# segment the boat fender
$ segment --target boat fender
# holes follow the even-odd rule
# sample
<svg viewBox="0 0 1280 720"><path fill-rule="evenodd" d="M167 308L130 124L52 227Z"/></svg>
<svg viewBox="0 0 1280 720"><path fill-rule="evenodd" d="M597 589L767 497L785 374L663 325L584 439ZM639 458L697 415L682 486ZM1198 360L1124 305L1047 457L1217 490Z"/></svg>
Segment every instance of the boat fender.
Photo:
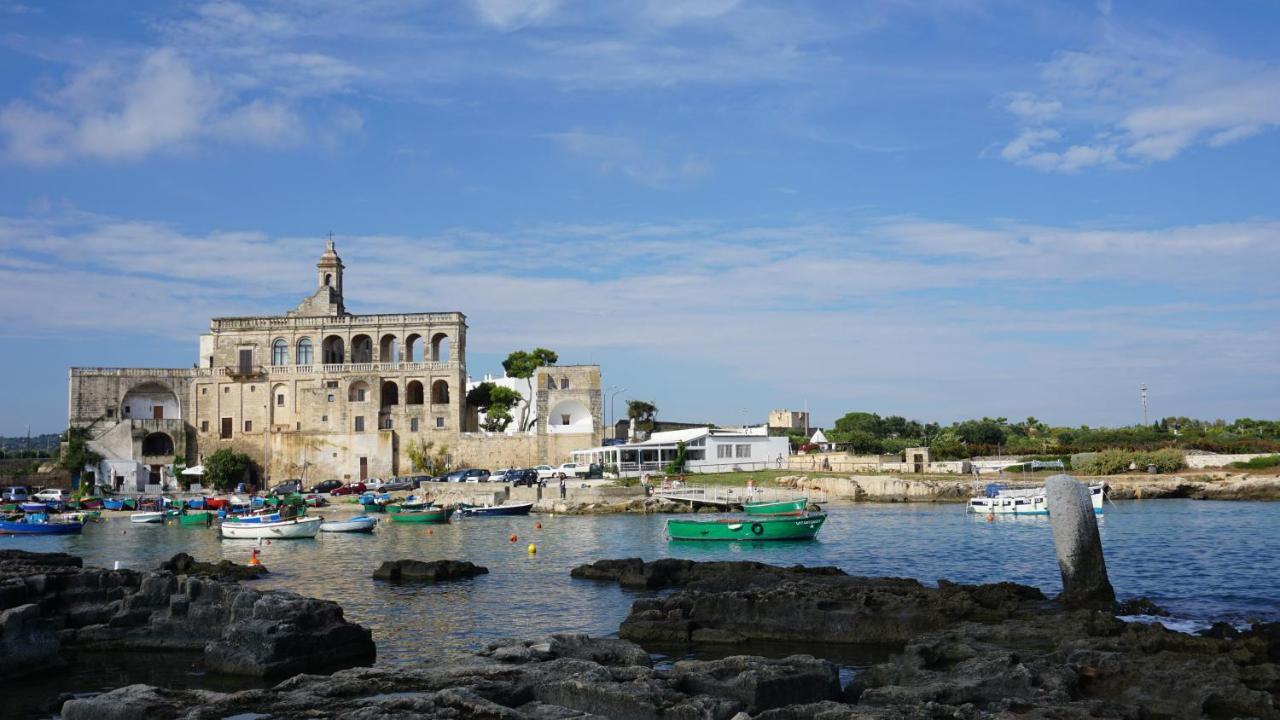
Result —
<svg viewBox="0 0 1280 720"><path fill-rule="evenodd" d="M764 526L760 523L756 522L751 525L751 532L755 535L761 535L764 531Z"/></svg>

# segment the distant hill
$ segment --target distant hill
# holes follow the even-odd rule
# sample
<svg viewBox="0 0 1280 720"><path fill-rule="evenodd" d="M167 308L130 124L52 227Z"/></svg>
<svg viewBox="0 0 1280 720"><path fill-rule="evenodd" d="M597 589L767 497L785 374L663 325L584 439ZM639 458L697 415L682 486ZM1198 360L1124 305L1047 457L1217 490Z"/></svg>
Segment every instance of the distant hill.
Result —
<svg viewBox="0 0 1280 720"><path fill-rule="evenodd" d="M56 455L61 441L60 434L53 433L39 435L14 437L0 437L0 450L6 457L16 457L20 453L32 452L41 454L46 457Z"/></svg>

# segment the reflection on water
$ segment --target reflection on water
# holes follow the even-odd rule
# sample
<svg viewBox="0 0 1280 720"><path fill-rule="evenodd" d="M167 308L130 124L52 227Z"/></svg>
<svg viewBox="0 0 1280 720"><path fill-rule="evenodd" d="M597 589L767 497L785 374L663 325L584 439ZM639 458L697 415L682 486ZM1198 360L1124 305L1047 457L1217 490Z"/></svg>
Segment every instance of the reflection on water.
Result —
<svg viewBox="0 0 1280 720"><path fill-rule="evenodd" d="M861 505L832 508L818 541L801 543L668 543L663 532L665 516L639 515L465 518L443 526L379 525L375 534L324 534L313 540L281 541L262 547L262 559L271 572L257 587L285 589L342 603L348 618L373 628L380 663L408 664L454 656L503 637L530 638L561 631L614 635L633 600L650 593L623 590L611 584L569 579L571 567L603 558L672 556L697 560L748 559L778 564L833 565L853 574L912 577L931 584L941 577L960 582L1014 581L1038 586L1051 595L1061 590L1047 518L998 517L993 523L956 505ZM1122 596L1146 595L1181 616L1197 618L1280 618L1279 533L1274 532L1280 504L1163 500L1120 502L1099 519L1113 585ZM256 541L220 541L214 529L129 524L123 516L87 528L82 537L0 538L0 546L78 554L91 564L109 567L117 559L129 567L149 569L181 550L199 559L247 562ZM435 585L391 585L369 579L380 562L402 558L468 560L488 567L491 573L471 580ZM535 555L525 550L530 541L538 547Z"/></svg>

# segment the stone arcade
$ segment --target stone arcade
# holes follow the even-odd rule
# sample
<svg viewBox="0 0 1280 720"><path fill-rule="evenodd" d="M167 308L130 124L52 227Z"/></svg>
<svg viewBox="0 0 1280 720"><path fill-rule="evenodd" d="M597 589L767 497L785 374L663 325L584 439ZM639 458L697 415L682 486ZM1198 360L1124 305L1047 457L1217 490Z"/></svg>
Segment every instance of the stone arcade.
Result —
<svg viewBox="0 0 1280 720"><path fill-rule="evenodd" d="M198 365L189 369L117 368L70 368L67 425L87 429L91 446L106 458L97 470L98 482L141 493L169 483L175 455L193 466L218 448L229 447L252 456L272 482L298 477L309 483L328 478L352 480L412 473L406 449L421 440L445 448L454 464L493 468L564 462L571 450L598 444L601 439L600 370L595 364L542 367L533 379L536 426L526 433L491 435L476 431L476 411L467 407L466 318L461 312L355 315L346 310L343 293L343 263L330 240L317 265L316 291L283 316L213 318L209 333L201 335Z"/></svg>

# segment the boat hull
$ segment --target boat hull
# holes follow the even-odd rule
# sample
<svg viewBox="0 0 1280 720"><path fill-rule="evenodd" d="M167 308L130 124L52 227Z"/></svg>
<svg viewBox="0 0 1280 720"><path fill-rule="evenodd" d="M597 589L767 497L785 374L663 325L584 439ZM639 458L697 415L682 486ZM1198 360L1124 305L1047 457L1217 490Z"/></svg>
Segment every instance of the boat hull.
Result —
<svg viewBox="0 0 1280 720"><path fill-rule="evenodd" d="M189 512L179 516L179 524L183 526L209 526L213 524L214 513L209 511L199 511L197 512Z"/></svg>
<svg viewBox="0 0 1280 720"><path fill-rule="evenodd" d="M76 522L58 523L29 523L18 521L12 521L0 520L0 534L25 535L56 535L81 534L84 524Z"/></svg>
<svg viewBox="0 0 1280 720"><path fill-rule="evenodd" d="M322 523L321 519L312 517L289 520L273 523L223 523L220 527L221 537L231 539L297 539L314 538L318 532Z"/></svg>
<svg viewBox="0 0 1280 720"><path fill-rule="evenodd" d="M388 514L390 521L394 523L402 523L421 524L425 523L438 524L447 522L454 511L454 508L434 508L427 510L402 510L398 513Z"/></svg>
<svg viewBox="0 0 1280 720"><path fill-rule="evenodd" d="M690 520L672 519L667 521L667 534L671 540L708 541L801 541L814 539L826 520L826 514L812 514L793 518L754 519L750 518L730 521L718 520Z"/></svg>
<svg viewBox="0 0 1280 720"><path fill-rule="evenodd" d="M129 519L131 523L140 524L146 524L163 523L165 518L166 513L161 510L156 512L142 512L131 514Z"/></svg>
<svg viewBox="0 0 1280 720"><path fill-rule="evenodd" d="M770 502L748 503L744 504L744 512L748 515L768 516L773 515L797 515L803 513L808 505L808 498L799 498L792 500Z"/></svg>
<svg viewBox="0 0 1280 720"><path fill-rule="evenodd" d="M1049 514L1046 493L1042 491L1016 495L998 495L994 497L983 497L971 498L967 504L967 512L989 515L1012 515L1029 516ZM1095 514L1102 514L1106 486L1099 484L1088 486L1092 505Z"/></svg>
<svg viewBox="0 0 1280 720"><path fill-rule="evenodd" d="M474 516L482 517L491 516L515 516L528 515L533 507L534 503L518 503L506 505L485 507L468 507L460 508L458 512L460 515L469 517Z"/></svg>
<svg viewBox="0 0 1280 720"><path fill-rule="evenodd" d="M364 533L368 533L373 531L377 524L377 519L366 515L350 518L345 520L331 521L326 521L322 523L319 529L323 532Z"/></svg>

